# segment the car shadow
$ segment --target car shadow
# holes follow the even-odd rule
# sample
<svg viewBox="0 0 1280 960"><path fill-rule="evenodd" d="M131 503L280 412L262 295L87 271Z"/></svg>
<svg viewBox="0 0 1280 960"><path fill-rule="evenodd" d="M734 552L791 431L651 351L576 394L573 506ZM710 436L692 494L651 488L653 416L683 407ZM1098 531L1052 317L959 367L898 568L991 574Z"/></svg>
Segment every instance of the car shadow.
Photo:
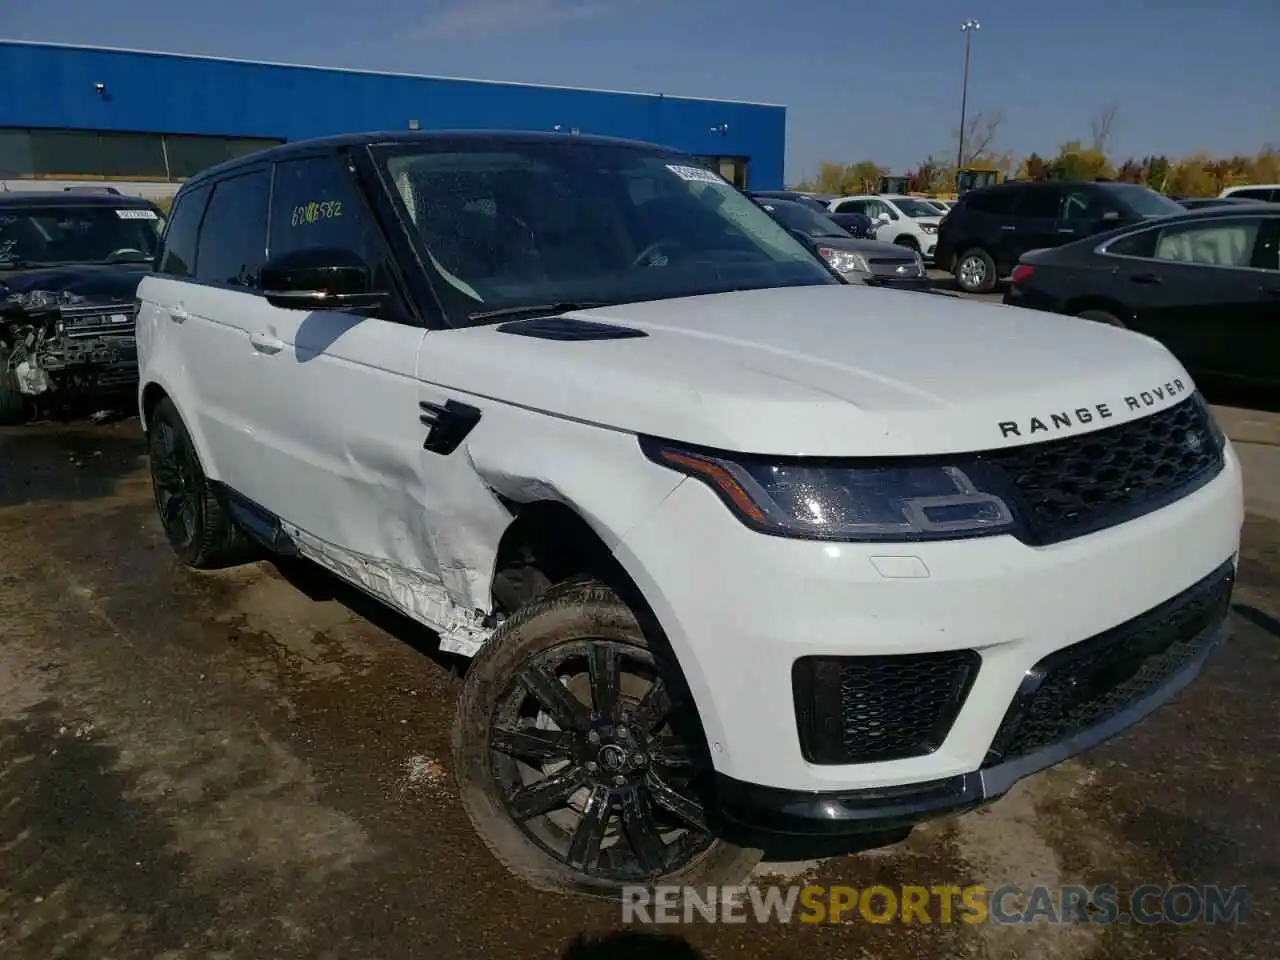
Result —
<svg viewBox="0 0 1280 960"><path fill-rule="evenodd" d="M1273 639L1280 639L1280 621L1261 610L1250 605L1237 603L1232 608L1234 613L1238 616L1268 633Z"/></svg>

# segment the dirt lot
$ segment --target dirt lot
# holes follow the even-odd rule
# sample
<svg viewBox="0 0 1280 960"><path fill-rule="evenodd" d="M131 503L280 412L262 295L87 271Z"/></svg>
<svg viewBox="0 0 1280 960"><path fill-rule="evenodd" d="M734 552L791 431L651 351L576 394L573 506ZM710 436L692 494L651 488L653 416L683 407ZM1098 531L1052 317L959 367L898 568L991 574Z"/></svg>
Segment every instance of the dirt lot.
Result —
<svg viewBox="0 0 1280 960"><path fill-rule="evenodd" d="M454 800L446 747L457 681L423 634L316 572L264 564L202 576L177 567L155 521L137 424L32 426L0 433L0 946L5 959L222 957L413 958L823 958L1120 958L1273 957L1280 930L1275 904L1280 868L1275 792L1280 776L1275 698L1280 682L1280 417L1225 410L1223 420L1242 441L1250 501L1233 638L1198 682L1141 726L1084 758L1034 778L988 810L929 826L900 846L800 869L830 884L1114 883L1124 891L1144 882L1245 884L1253 894L1245 926L870 926L704 925L622 930L617 907L535 894L512 883L483 850Z"/></svg>

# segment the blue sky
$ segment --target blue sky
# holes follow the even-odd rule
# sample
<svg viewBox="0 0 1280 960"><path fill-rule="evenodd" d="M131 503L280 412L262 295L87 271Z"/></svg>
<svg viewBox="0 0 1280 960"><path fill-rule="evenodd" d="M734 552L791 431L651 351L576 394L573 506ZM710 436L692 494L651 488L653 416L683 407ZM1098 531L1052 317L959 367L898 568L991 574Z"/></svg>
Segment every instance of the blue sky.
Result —
<svg viewBox="0 0 1280 960"><path fill-rule="evenodd" d="M1114 141L1117 153L1253 152L1266 142L1280 143L1280 0L1077 0L1073 3L980 0L855 3L828 0L545 0L180 0L43 0L0 4L0 37L117 46L286 62L763 101L788 105L788 181L813 172L821 160L875 159L901 173L931 152L947 154L958 119L963 56L962 19L976 17L969 110L1002 109L1006 115L998 146L1021 153L1052 151L1064 139L1088 136L1090 115L1113 98L1121 104Z"/></svg>

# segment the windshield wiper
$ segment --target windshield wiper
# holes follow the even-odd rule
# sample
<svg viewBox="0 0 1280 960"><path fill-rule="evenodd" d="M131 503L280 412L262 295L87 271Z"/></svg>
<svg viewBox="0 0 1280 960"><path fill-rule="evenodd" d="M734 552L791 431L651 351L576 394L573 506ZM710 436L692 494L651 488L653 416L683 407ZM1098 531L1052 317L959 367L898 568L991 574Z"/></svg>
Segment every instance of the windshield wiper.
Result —
<svg viewBox="0 0 1280 960"><path fill-rule="evenodd" d="M467 314L469 321L478 322L495 319L522 317L539 317L560 315L567 312L608 306L608 302L598 301L573 301L548 304L507 307Z"/></svg>

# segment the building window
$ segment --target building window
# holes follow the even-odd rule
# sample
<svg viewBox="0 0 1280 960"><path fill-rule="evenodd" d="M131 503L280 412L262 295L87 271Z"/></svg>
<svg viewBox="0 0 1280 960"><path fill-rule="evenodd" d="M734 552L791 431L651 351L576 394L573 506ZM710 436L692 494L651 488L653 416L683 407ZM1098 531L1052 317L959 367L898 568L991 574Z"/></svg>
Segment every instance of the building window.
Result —
<svg viewBox="0 0 1280 960"><path fill-rule="evenodd" d="M97 134L75 131L39 131L30 133L32 159L35 176L74 177L85 174L95 174L101 166Z"/></svg>
<svg viewBox="0 0 1280 960"><path fill-rule="evenodd" d="M283 139L243 138L43 129L0 129L0 178L100 180L183 180L210 166L282 143Z"/></svg>
<svg viewBox="0 0 1280 960"><path fill-rule="evenodd" d="M0 130L0 177L24 178L34 176L35 170L31 150L30 138L26 130Z"/></svg>
<svg viewBox="0 0 1280 960"><path fill-rule="evenodd" d="M102 133L99 137L100 168L103 176L109 178L168 179L168 171L166 165L164 139L158 135Z"/></svg>

